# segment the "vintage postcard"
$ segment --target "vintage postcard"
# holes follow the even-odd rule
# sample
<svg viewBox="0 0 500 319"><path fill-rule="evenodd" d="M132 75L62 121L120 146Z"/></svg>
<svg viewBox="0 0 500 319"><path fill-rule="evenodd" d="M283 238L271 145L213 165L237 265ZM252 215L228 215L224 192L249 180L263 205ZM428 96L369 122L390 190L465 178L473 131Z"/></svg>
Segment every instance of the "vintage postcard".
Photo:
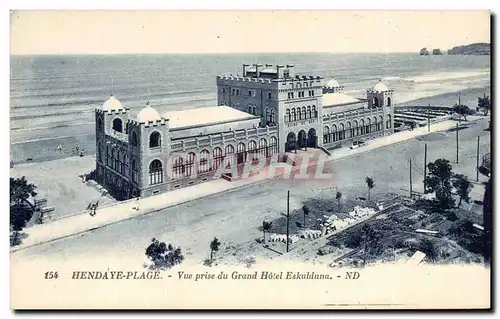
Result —
<svg viewBox="0 0 500 319"><path fill-rule="evenodd" d="M10 12L10 289L12 309L491 309L492 196L491 189L491 50L490 11L19 11Z"/></svg>

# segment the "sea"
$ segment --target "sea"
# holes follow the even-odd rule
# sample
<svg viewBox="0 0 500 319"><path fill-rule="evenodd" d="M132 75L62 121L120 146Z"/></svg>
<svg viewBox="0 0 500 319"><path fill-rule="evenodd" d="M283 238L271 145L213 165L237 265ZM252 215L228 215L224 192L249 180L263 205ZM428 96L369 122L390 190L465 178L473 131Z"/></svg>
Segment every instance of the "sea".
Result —
<svg viewBox="0 0 500 319"><path fill-rule="evenodd" d="M153 55L149 54L125 55L61 55L11 56L10 67L10 112L11 158L15 163L31 160L46 160L71 155L72 148L79 146L89 154L94 152L94 110L105 102L111 93L135 114L148 102L161 113L168 110L179 110L216 105L216 75L242 75L242 64L293 64L295 73L324 76L325 82L334 77L345 89L345 93L360 98L366 97L366 89L381 79L394 92L395 105L421 105L430 101L434 105L448 104L457 99L455 92L463 91L471 93L463 96L466 102L477 106L477 96L490 91L490 56L463 56L459 55L421 56L416 53L375 54L369 53L333 54L319 53L278 53L274 54L171 54ZM62 145L65 152L54 152L57 145Z"/></svg>

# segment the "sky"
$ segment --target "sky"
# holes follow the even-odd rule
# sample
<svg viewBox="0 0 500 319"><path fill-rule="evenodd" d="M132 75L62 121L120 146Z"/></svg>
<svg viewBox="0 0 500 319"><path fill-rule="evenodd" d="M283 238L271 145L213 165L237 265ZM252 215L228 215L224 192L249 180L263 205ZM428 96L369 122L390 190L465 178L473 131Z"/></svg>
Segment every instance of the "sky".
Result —
<svg viewBox="0 0 500 319"><path fill-rule="evenodd" d="M490 13L485 11L269 11L86 11L11 11L10 34L10 54L80 54L151 53L244 53L267 52L330 52L334 53L355 52L415 52L424 47L446 49L459 45L481 42L490 42Z"/></svg>

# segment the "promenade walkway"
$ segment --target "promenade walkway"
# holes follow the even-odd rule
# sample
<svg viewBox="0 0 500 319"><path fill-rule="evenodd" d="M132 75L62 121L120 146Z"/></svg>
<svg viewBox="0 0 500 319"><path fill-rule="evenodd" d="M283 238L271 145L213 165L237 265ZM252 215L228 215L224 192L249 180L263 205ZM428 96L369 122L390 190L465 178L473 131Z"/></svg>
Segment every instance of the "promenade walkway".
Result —
<svg viewBox="0 0 500 319"><path fill-rule="evenodd" d="M36 225L22 230L28 236L23 239L22 244L12 247L11 252L86 232L138 216L155 212L170 207L212 195L254 184L276 176L269 176L264 169L262 174L257 174L248 178L236 180L231 182L221 179L215 180L142 199L138 200L140 209L135 211L136 200L131 200L100 208L94 217L85 212L80 213L54 220L46 224ZM406 131L368 141L364 146L354 150L344 148L332 151L330 158L333 160L347 157L381 147L405 141L409 139L428 134L427 127L422 127L411 131ZM431 125L431 132L444 131L456 126L456 121L445 121Z"/></svg>

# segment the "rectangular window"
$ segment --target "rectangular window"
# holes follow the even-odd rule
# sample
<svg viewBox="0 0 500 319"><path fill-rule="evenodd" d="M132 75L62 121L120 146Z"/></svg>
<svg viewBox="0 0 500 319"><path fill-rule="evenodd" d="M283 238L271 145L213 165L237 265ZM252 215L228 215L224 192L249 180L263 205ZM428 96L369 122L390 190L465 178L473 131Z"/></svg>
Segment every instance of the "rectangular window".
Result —
<svg viewBox="0 0 500 319"><path fill-rule="evenodd" d="M268 94L268 98L269 100L272 99L272 93L269 92Z"/></svg>
<svg viewBox="0 0 500 319"><path fill-rule="evenodd" d="M252 96L252 92L250 89L248 92L248 97L251 97Z"/></svg>
<svg viewBox="0 0 500 319"><path fill-rule="evenodd" d="M232 89L232 95L235 95L236 91L235 89Z"/></svg>
<svg viewBox="0 0 500 319"><path fill-rule="evenodd" d="M293 100L294 96L294 93L292 91L291 93L291 97Z"/></svg>
<svg viewBox="0 0 500 319"><path fill-rule="evenodd" d="M240 90L238 89L236 89L236 95L240 96L238 95L240 95Z"/></svg>
<svg viewBox="0 0 500 319"><path fill-rule="evenodd" d="M222 93L225 94L225 88L222 88Z"/></svg>

